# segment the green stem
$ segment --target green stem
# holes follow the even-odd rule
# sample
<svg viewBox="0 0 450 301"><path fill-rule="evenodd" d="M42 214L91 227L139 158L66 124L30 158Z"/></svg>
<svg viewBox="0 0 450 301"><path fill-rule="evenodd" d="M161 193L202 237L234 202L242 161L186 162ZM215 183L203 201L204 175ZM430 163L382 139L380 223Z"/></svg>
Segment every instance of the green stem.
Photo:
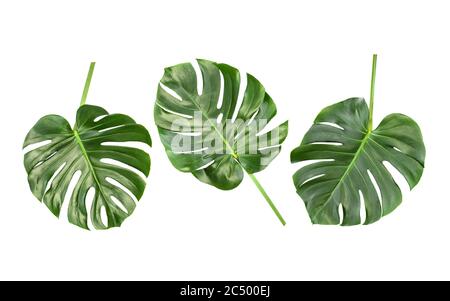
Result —
<svg viewBox="0 0 450 301"><path fill-rule="evenodd" d="M230 152L232 156L235 160L243 169L249 175L253 182L264 197L269 205L272 209L282 224L285 225L286 223L278 210L264 189L254 175L248 172L244 167L239 161L239 157L238 155L228 141L222 134L220 130L217 127L203 111L200 106L195 99L191 99L191 100L205 119L209 122L211 126L216 132L225 144L225 145Z"/></svg>
<svg viewBox="0 0 450 301"><path fill-rule="evenodd" d="M255 174L248 173L249 176L260 192L264 197L267 202L282 224L283 226L287 223L285 221L276 207L264 189L260 183L254 175Z"/></svg>
<svg viewBox="0 0 450 301"><path fill-rule="evenodd" d="M368 128L368 132L370 132L372 131L373 123L373 116L374 96L375 82L376 72L377 58L377 54L373 54L372 69L371 81L370 100L369 120Z"/></svg>
<svg viewBox="0 0 450 301"><path fill-rule="evenodd" d="M86 102L87 97L90 85L94 70L95 66L95 62L91 62L90 65L84 88L80 104L80 107L84 105Z"/></svg>
<svg viewBox="0 0 450 301"><path fill-rule="evenodd" d="M106 201L107 198L107 194L103 191L102 186L100 182L98 177L91 160L88 155L88 153L84 146L78 131L75 128L73 131L75 138L76 141L81 151L87 165L90 171L97 186L96 188L97 188L99 192ZM104 205L106 209L108 209L108 205L105 201Z"/></svg>

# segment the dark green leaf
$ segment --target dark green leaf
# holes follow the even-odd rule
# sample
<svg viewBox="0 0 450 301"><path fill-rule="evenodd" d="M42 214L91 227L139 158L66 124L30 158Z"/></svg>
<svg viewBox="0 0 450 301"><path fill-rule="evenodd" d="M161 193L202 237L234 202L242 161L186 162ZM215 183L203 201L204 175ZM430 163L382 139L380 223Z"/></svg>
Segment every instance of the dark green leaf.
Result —
<svg viewBox="0 0 450 301"><path fill-rule="evenodd" d="M251 75L247 73L247 85L241 106L237 108L238 95L241 82L239 71L231 66L204 60L198 60L203 82L203 90L200 94L197 90L197 78L194 68L190 63L180 64L166 69L157 93L157 99L154 111L154 118L159 131L160 137L170 161L179 171L190 172L198 179L203 182L225 190L233 189L239 185L243 178L243 168L249 173L255 173L264 169L278 154L281 148L281 144L286 138L288 130L288 123L286 122L260 136L266 125L276 114L276 108L275 104L258 80ZM178 151L174 149L174 141L183 141L190 145L188 151ZM222 104L218 106L221 89L221 75L223 79L223 97ZM196 114L200 115L201 121L196 123ZM233 114L238 110L236 119L232 120ZM169 89L175 92L178 97L168 92ZM180 127L174 127L178 123L186 126Z"/></svg>
<svg viewBox="0 0 450 301"><path fill-rule="evenodd" d="M304 201L308 212L313 223L322 224L332 224L353 225L361 223L360 210L361 204L360 191L362 195L366 218L364 223L369 224L378 220L383 216L393 211L402 202L402 194L397 184L383 162L388 162L400 172L406 179L411 189L418 183L423 172L425 156L425 147L419 126L410 118L401 114L391 114L384 118L378 127L374 131L369 131L369 109L363 98L352 98L323 109L316 118L313 125L305 135L300 146L293 150L291 154L291 163L312 160L319 161L305 166L298 170L293 177L294 183L298 193ZM381 194L380 198L370 176L369 171L375 180ZM343 216L339 215L339 206L342 206Z"/></svg>
<svg viewBox="0 0 450 301"><path fill-rule="evenodd" d="M277 156L288 133L288 125L287 121L269 131L264 131L267 124L276 114L276 105L258 80L247 73L247 84L241 105L238 107L238 97L241 80L239 71L231 66L204 60L197 60L201 74L200 79L204 85L202 91L197 91L197 75L193 66L189 63L181 64L167 68L158 88L154 116L161 140L171 162L178 170L192 173L198 180L224 190L234 189L241 183L245 170L284 226L285 221L261 185L253 174L262 170Z"/></svg>
<svg viewBox="0 0 450 301"><path fill-rule="evenodd" d="M88 230L88 209L92 225L97 229L104 229L120 226L125 219L132 214L136 205L130 193L138 200L142 197L146 185L143 177L130 169L114 164L102 162L102 159L110 159L118 161L139 171L147 177L150 170L150 158L147 153L137 148L115 145L102 145L108 142L143 142L151 147L151 141L148 131L128 116L120 114L110 114L99 106L83 105L78 109L76 123L73 130L64 117L56 115L48 115L40 119L29 132L24 141L24 147L41 142L48 141L50 142L26 153L24 159L24 164L27 172L30 188L34 195L48 207L53 214L59 217L66 194L70 193L70 200L68 206L68 220L72 223ZM90 209L86 207L86 195L91 188L95 189L95 195ZM72 192L67 191L72 178L77 171L81 171L81 175ZM115 180L128 190L129 192L110 182L108 178ZM101 215L102 208L106 211L107 221L102 220Z"/></svg>

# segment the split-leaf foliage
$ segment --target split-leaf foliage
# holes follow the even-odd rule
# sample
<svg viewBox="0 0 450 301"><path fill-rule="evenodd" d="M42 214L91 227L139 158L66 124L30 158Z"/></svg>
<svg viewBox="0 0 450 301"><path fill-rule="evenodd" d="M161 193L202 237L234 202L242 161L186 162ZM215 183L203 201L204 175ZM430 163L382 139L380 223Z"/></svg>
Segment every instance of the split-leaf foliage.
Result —
<svg viewBox="0 0 450 301"><path fill-rule="evenodd" d="M373 100L376 66L376 55L374 55L372 77L370 109L363 98L351 98L327 107L320 112L299 146L291 152L291 159L293 163L312 160L318 160L301 168L294 174L293 179L297 192L303 200L312 222L318 224L339 224L344 225L369 224L392 212L402 202L402 192L384 163L389 163L403 175L411 189L419 182L423 171L425 158L425 147L419 126L413 119L402 114L391 114L385 117L376 129L372 129ZM361 220L361 205L365 213L365 220Z"/></svg>
<svg viewBox="0 0 450 301"><path fill-rule="evenodd" d="M200 79L203 84L203 90L199 93L197 86L197 76L192 63L185 63L166 68L157 91L157 98L154 110L154 118L167 155L174 167L183 172L190 172L199 180L223 190L235 189L242 182L245 172L249 175L283 224L284 220L254 175L265 168L279 154L282 144L288 134L288 121L262 134L263 127L257 133L249 129L259 121L264 120L268 123L276 114L276 105L263 86L254 76L247 74L247 84L241 105L238 107L238 96L241 83L241 74L237 69L228 65L213 62L206 60L197 60L201 74ZM194 140L192 149L188 152L177 152L173 146L174 139L182 139L185 135L200 136L200 139ZM196 125L194 119L196 113L200 113L204 123ZM189 127L174 128L174 123L181 121ZM223 80L223 98L220 106L218 104L221 92L221 76ZM230 121L235 113L234 125L230 127ZM215 147L226 150L216 152ZM257 149L252 154L248 149ZM216 146L213 141L221 141ZM270 139L276 135L277 139Z"/></svg>
<svg viewBox="0 0 450 301"><path fill-rule="evenodd" d="M106 229L120 226L125 219L132 214L136 206L136 201L142 197L146 184L145 179L148 175L150 170L150 157L144 150L113 143L128 142L141 142L151 146L151 139L149 133L142 125L138 124L129 116L121 114L109 114L104 108L85 104L86 99L94 67L92 62L83 94L81 104L77 112L75 125L72 127L64 117L57 115L48 115L41 118L32 128L27 135L23 144L24 148L33 144L47 142L25 154L24 159L25 168L28 174L28 180L31 191L40 201L44 203L53 214L59 217L66 195L69 203L67 212L69 222L88 230L88 220L89 216L94 229ZM86 197L91 188L95 190L91 206L87 208ZM69 186L77 170L81 173L73 189L68 191ZM106 212L106 221L102 216L102 211ZM109 159L115 161L106 161L102 159Z"/></svg>

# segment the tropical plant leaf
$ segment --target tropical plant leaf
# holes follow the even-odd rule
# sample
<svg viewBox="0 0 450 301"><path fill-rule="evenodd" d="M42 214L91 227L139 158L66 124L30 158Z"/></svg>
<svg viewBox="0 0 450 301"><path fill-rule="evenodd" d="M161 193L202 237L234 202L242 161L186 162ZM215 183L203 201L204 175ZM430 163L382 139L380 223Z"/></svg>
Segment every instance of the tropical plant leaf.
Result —
<svg viewBox="0 0 450 301"><path fill-rule="evenodd" d="M66 119L57 115L48 115L41 118L28 133L24 142L23 148L38 143L49 142L26 153L24 157L24 163L28 176L28 180L31 191L37 198L45 204L54 215L59 216L66 194L70 193L70 200L68 206L68 221L83 228L88 229L88 210L86 202L88 191L92 188L95 192L90 211L90 218L93 226L97 229L104 229L120 226L125 219L133 213L136 205L132 195L139 201L143 193L146 185L143 176L132 170L134 168L147 177L150 170L150 157L146 152L137 148L118 145L104 144L122 142L141 142L151 146L151 139L147 130L127 115L119 114L110 114L101 107L83 104L88 92L84 90L82 104L77 112L75 126L72 128ZM68 192L69 184L78 170L82 172L72 191ZM90 77L92 77L93 64L85 87L89 88ZM108 221L102 220L101 214L103 207ZM131 168L122 167L118 162L122 163ZM106 162L102 159L115 160Z"/></svg>
<svg viewBox="0 0 450 301"><path fill-rule="evenodd" d="M267 124L276 114L276 105L257 79L247 73L247 84L242 102L238 109L238 96L241 80L239 71L231 66L204 60L197 60L201 73L203 91L197 91L197 75L192 64L186 63L166 68L158 89L154 113L155 122L158 128L160 137L169 158L174 167L183 172L191 172L198 180L224 190L235 189L241 182L245 171L260 186L253 174L262 170L277 156L287 135L288 125L287 121L267 132L263 132ZM282 221L282 219L270 199L264 196ZM258 187L262 193L264 188ZM185 148L179 149L180 144Z"/></svg>
<svg viewBox="0 0 450 301"><path fill-rule="evenodd" d="M352 98L324 108L316 118L313 125L305 135L300 146L291 151L291 163L312 160L320 161L302 167L294 174L293 179L297 192L305 202L306 208L313 223L322 224L332 224L353 225L361 223L360 207L365 206L365 224L373 223L394 210L402 202L402 192L383 162L388 162L404 176L411 189L419 182L424 168L425 148L420 128L414 120L402 114L392 114L385 117L376 129L372 131L373 91L376 66L376 56L374 56L370 110L363 98ZM342 205L342 217L338 211ZM376 184L371 181L372 176Z"/></svg>

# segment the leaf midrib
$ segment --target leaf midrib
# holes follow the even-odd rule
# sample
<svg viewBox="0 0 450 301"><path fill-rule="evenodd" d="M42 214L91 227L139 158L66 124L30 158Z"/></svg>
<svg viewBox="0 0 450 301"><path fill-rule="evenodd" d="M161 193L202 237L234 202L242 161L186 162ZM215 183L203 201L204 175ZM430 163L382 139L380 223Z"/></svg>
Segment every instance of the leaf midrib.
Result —
<svg viewBox="0 0 450 301"><path fill-rule="evenodd" d="M196 98L192 98L190 99L197 108L201 113L202 115L208 122L213 128L225 144L231 153L232 157L239 163L238 159L238 155L236 154L234 150L231 146L228 141L221 133L215 125L216 124L212 123L210 119L202 109L195 99Z"/></svg>
<svg viewBox="0 0 450 301"><path fill-rule="evenodd" d="M107 198L102 188L102 186L95 171L94 167L88 155L80 136L78 131L75 128L73 131L76 141L80 148L82 154L88 166L89 170L93 176L94 180L96 183L100 193L105 201L103 205L108 208L108 206L106 203Z"/></svg>
<svg viewBox="0 0 450 301"><path fill-rule="evenodd" d="M360 154L363 150L365 145L370 138L372 131L368 130L365 135L363 139L361 140L361 144L358 148L352 160L349 164L347 168L337 184L336 184L331 193L329 197L322 206L320 210L316 212L312 218L313 222L314 221L318 214L321 213L326 206L331 200L335 192L340 186L344 181L344 180L348 175L350 171L351 170L352 170Z"/></svg>

